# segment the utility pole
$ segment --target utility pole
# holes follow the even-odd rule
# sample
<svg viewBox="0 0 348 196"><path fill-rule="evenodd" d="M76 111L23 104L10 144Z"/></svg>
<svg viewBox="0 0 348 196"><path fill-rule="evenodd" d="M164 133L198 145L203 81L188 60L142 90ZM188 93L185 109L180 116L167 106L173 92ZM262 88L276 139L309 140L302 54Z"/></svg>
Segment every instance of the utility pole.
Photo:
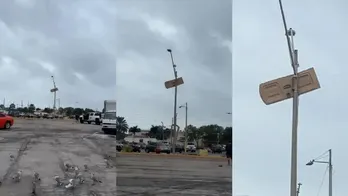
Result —
<svg viewBox="0 0 348 196"><path fill-rule="evenodd" d="M58 103L58 110L60 107L60 98L57 98L56 100Z"/></svg>
<svg viewBox="0 0 348 196"><path fill-rule="evenodd" d="M162 141L164 141L164 124L161 120L162 128Z"/></svg>
<svg viewBox="0 0 348 196"><path fill-rule="evenodd" d="M188 109L188 104L186 101L185 105L182 105L178 107L180 108L185 107L185 130L184 134L185 138L184 149L185 155L187 151L186 147L187 147L188 134L187 125Z"/></svg>
<svg viewBox="0 0 348 196"><path fill-rule="evenodd" d="M174 102L174 118L173 123L174 125L172 133L173 137L171 138L175 138L176 133L177 119L176 115L177 111L177 85L175 85ZM179 79L178 78L177 75L176 66L174 62L173 57L172 51L171 49L167 49L167 50L170 54L173 68L174 76L175 76L175 80ZM175 153L175 146L176 142L175 139L173 139L172 150L173 153Z"/></svg>
<svg viewBox="0 0 348 196"><path fill-rule="evenodd" d="M330 149L323 154L323 155L327 153L328 151L329 157L329 161L324 161L316 160L319 158L315 159L314 159L310 161L305 165L310 166L311 166L315 163L319 163L328 164L329 168L329 196L332 196L332 177L333 173L332 156L332 150ZM321 158L322 158L322 156L318 157Z"/></svg>
<svg viewBox="0 0 348 196"><path fill-rule="evenodd" d="M295 50L293 37L295 36L295 32L292 28L288 29L286 23L285 16L281 0L279 0L279 4L283 22L285 33L287 39L287 43L291 62L291 65L293 69L293 83L292 87L293 95L293 109L292 114L293 112L292 121L292 130L291 165L291 169L290 192L290 196L296 196L297 192L297 160L298 132L298 108L299 104L298 83L298 69L299 65L298 60L298 52L296 49Z"/></svg>
<svg viewBox="0 0 348 196"><path fill-rule="evenodd" d="M332 196L332 177L333 173L332 158L332 151L333 150L329 149L329 196Z"/></svg>
<svg viewBox="0 0 348 196"><path fill-rule="evenodd" d="M188 139L188 133L187 126L188 112L188 104L186 101L185 106L185 134L184 132L185 136L185 142L184 146L185 150L185 154L186 154L186 150Z"/></svg>
<svg viewBox="0 0 348 196"><path fill-rule="evenodd" d="M299 196L300 190L300 186L301 188L302 183L298 183L297 194L297 196Z"/></svg>

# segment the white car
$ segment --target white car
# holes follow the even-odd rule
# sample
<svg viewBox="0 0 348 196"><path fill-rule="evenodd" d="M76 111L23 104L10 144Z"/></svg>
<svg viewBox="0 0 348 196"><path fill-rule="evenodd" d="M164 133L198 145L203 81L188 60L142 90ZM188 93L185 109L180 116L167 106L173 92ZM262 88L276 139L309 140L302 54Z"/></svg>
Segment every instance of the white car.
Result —
<svg viewBox="0 0 348 196"><path fill-rule="evenodd" d="M189 152L195 152L196 151L196 147L194 143L192 142L188 142L186 147L186 151Z"/></svg>

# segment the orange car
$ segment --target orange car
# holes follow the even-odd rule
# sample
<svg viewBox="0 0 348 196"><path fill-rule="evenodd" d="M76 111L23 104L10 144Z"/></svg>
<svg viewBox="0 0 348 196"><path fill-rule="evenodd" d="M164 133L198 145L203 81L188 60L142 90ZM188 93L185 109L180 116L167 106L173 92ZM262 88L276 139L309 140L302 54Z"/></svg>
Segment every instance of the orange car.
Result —
<svg viewBox="0 0 348 196"><path fill-rule="evenodd" d="M11 127L14 123L14 119L10 116L7 115L3 113L0 113L0 129L5 128L3 129L7 129L11 128Z"/></svg>

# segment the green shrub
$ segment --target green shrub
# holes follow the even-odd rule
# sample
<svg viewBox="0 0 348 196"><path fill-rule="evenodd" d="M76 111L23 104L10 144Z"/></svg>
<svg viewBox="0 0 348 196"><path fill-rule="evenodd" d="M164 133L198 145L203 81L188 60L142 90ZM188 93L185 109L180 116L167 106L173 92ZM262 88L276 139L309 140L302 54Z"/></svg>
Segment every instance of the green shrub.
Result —
<svg viewBox="0 0 348 196"><path fill-rule="evenodd" d="M124 145L122 151L123 152L132 152L133 149L132 148L130 145Z"/></svg>

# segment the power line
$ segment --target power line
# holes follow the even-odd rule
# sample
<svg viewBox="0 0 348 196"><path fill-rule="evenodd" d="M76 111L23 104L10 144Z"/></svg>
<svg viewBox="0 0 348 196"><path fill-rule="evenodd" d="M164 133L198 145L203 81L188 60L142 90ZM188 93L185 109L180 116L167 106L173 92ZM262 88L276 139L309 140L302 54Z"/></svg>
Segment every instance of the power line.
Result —
<svg viewBox="0 0 348 196"><path fill-rule="evenodd" d="M326 151L316 158L314 160L322 159L328 156L327 152L328 154L328 150ZM325 156L324 157L324 155L325 155Z"/></svg>
<svg viewBox="0 0 348 196"><path fill-rule="evenodd" d="M319 195L321 191L321 189L324 183L326 174L328 170L329 167L326 167L326 169L322 178L322 180L318 190L317 196L319 196Z"/></svg>

